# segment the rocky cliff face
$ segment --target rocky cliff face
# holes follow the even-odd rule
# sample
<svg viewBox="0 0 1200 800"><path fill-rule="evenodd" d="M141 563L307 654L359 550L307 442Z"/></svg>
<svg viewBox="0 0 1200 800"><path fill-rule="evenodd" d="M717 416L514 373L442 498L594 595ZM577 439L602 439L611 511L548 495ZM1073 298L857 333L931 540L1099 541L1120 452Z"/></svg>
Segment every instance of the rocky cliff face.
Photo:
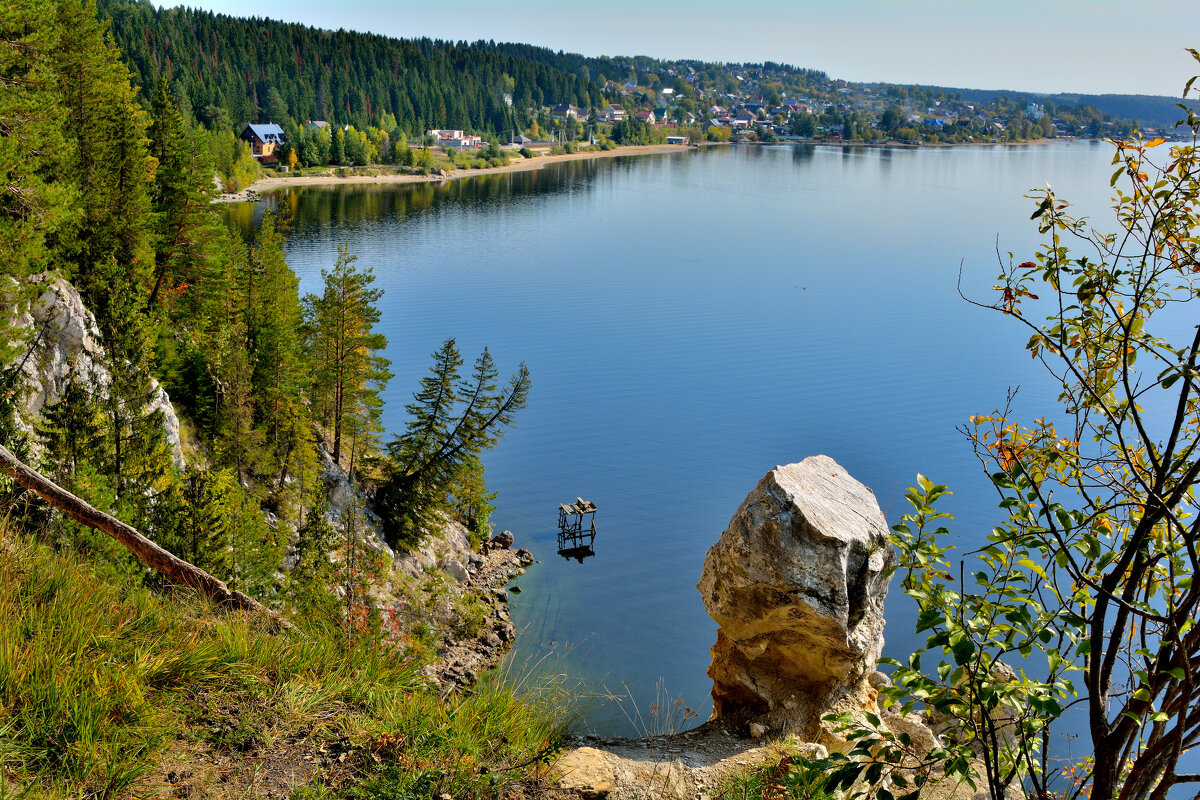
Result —
<svg viewBox="0 0 1200 800"><path fill-rule="evenodd" d="M32 346L21 362L22 388L17 425L32 434L34 423L45 407L59 401L71 380L81 380L94 390L104 390L112 381L95 318L85 306L77 290L63 279L44 274L29 279L41 289L40 297L27 309L18 310L14 318L18 335L23 333ZM154 381L148 412L162 411L165 439L172 453L176 466L182 467L184 462L180 439L179 422L166 391Z"/></svg>
<svg viewBox="0 0 1200 800"><path fill-rule="evenodd" d="M345 468L335 463L324 441L319 446L321 474L329 500L328 519L335 529L344 532L348 514L359 514L357 530L362 543L387 556L391 570L369 588L370 604L386 616L399 620L405 633L413 633L414 623L433 632L437 639L436 660L424 669L424 674L443 691L474 683L480 673L494 666L515 641L516 631L509 614L507 584L534 562L531 552L523 548L513 548L514 534L505 530L483 543L480 552L472 548L469 531L459 522L445 517L442 527L411 550L394 550L384 540L381 521L370 506L370 497L361 485L351 482ZM413 617L413 608L421 612Z"/></svg>
<svg viewBox="0 0 1200 800"><path fill-rule="evenodd" d="M827 456L815 456L795 464L775 468L763 478L738 509L725 532L707 554L698 587L711 617L720 625L708 674L713 680L714 718L755 721L810 737L816 735L822 714L865 707L872 693L866 678L873 673L883 645L883 604L896 555L887 541L887 525L872 492Z"/></svg>

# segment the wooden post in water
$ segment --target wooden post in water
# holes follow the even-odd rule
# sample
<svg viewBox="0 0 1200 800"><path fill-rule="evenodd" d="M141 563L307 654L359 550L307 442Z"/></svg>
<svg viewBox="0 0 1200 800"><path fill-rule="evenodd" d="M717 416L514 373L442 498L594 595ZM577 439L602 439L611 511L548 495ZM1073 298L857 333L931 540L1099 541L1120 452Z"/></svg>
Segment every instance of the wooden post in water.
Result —
<svg viewBox="0 0 1200 800"><path fill-rule="evenodd" d="M559 509L558 553L565 558L575 558L582 563L584 558L595 555L593 546L596 533L594 518L596 511L596 504L577 497L575 504L560 504ZM588 520L585 528L585 516Z"/></svg>

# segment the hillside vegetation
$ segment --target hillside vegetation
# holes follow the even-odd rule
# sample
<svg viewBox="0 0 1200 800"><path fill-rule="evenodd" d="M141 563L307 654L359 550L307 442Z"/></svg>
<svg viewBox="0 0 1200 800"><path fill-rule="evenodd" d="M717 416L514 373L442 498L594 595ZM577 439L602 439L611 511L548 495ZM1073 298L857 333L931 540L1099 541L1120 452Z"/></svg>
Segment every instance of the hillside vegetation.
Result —
<svg viewBox="0 0 1200 800"><path fill-rule="evenodd" d="M158 9L148 1L100 0L100 15L112 20L111 31L130 68L136 85L149 88L166 76L177 98L184 99L202 120L227 127L241 122L328 119L365 128L385 113L392 114L410 137L432 128L504 131L526 128L532 120L529 109L546 104L567 102L586 107L601 103L600 88L595 83L547 64L485 46L423 39L407 40L341 30L335 32L261 18L238 18L182 7Z"/></svg>
<svg viewBox="0 0 1200 800"><path fill-rule="evenodd" d="M0 529L0 797L68 797L169 796L180 797L421 797L487 795L537 777L538 764L559 747L566 699L549 687L518 693L496 676L485 678L470 694L445 700L424 686L417 663L379 639L360 639L349 644L340 628L301 622L302 631L283 636L268 633L266 619L218 612L195 595L116 586L97 577L86 563Z"/></svg>
<svg viewBox="0 0 1200 800"><path fill-rule="evenodd" d="M0 475L0 796L283 796L309 785L322 796L399 797L491 792L524 778L557 743L565 713L487 678L465 695L444 697L426 688L422 670L445 644L417 582L438 583L450 621L477 638L485 608L458 587L391 573L393 550L379 540L364 508L376 483L397 484L405 501L388 532L395 547L415 547L452 517L464 519L476 543L489 534L487 492L479 456L511 422L530 385L524 368L505 383L486 350L466 377L452 339L434 376L445 386L435 415L414 398L412 427L431 429L414 444L402 432L389 444L405 463L384 459L379 390L389 377L370 270L346 250L330 255L322 291L302 298L285 256L283 225L268 219L250 242L221 224L211 202L217 157L234 134L204 129L183 111L162 81L142 97L90 1L34 0L0 7L0 355L0 446L84 501L140 531L159 545L294 621L298 634L276 636L262 618L219 614L196 598L181 593L108 537L64 515ZM394 612L398 596L417 611L401 621Z"/></svg>

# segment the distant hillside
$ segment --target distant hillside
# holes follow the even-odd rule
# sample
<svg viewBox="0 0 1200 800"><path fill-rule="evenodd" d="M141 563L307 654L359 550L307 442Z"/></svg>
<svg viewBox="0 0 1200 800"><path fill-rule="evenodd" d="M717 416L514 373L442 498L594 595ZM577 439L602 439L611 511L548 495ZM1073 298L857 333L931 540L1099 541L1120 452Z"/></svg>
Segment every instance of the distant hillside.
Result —
<svg viewBox="0 0 1200 800"><path fill-rule="evenodd" d="M531 107L562 102L588 107L604 104L600 89L593 81L548 65L549 58L536 60L507 53L495 47L424 39L407 40L347 31L330 32L302 25L255 18L245 19L185 8L158 9L146 0L98 0L98 14L111 22L111 32L142 91L149 91L165 75L174 93L203 121L229 126L248 121L324 119L364 127L390 112L410 135L445 127L497 132L527 127Z"/></svg>
<svg viewBox="0 0 1200 800"><path fill-rule="evenodd" d="M1158 127L1172 126L1185 115L1177 105L1182 98L1149 95L1089 94L1056 93L1050 94L1004 90L964 89L933 86L922 89L960 93L964 101L974 103L990 103L1004 97L1022 103L1035 102L1039 104L1052 103L1056 105L1077 106L1087 105L1115 118L1126 120L1137 120L1140 124Z"/></svg>
<svg viewBox="0 0 1200 800"><path fill-rule="evenodd" d="M182 108L210 126L226 130L248 121L303 122L309 119L394 129L389 114L410 137L435 127L499 134L527 130L542 107L563 103L594 110L616 101L631 109L671 107L703 118L711 105L734 107L741 103L778 105L783 98L806 98L819 110L832 106L869 106L878 96L955 100L1018 111L1030 102L1075 110L1091 105L1106 119L1135 120L1147 127L1169 127L1182 117L1175 98L1157 96L1060 94L880 84L858 84L829 78L824 72L773 62L742 64L657 59L649 56L585 56L526 44L403 39L343 30L332 32L299 24L256 18L239 18L186 8L158 9L147 0L97 0L99 16L110 21L112 35L145 94L165 75Z"/></svg>
<svg viewBox="0 0 1200 800"><path fill-rule="evenodd" d="M823 71L796 67L769 61L761 64L718 63L695 60L679 60L659 59L648 56L611 56L589 57L574 53L558 52L531 45L512 43L501 43L490 46L514 57L536 61L602 84L611 81L622 83L631 81L641 86L652 86L656 79L661 85L683 90L678 81L688 82L686 76L694 76L692 82L699 88L716 88L724 82L731 91L738 89L734 73L752 71L783 80L793 88L807 89L829 83L829 76Z"/></svg>

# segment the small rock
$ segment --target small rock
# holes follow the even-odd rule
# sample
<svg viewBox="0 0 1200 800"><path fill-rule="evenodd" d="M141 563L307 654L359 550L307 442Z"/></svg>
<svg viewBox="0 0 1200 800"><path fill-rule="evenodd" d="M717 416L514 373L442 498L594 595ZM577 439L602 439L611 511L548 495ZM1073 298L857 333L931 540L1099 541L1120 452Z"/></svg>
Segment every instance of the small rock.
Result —
<svg viewBox="0 0 1200 800"><path fill-rule="evenodd" d="M442 569L459 583L465 582L469 577L469 573L466 567L459 561L447 555L442 561Z"/></svg>
<svg viewBox="0 0 1200 800"><path fill-rule="evenodd" d="M516 555L519 563L523 566L527 566L532 564L534 560L531 552L525 548L521 548L516 551Z"/></svg>
<svg viewBox="0 0 1200 800"><path fill-rule="evenodd" d="M763 737L767 731L767 727L760 723L755 722L749 724L749 733L751 738L758 739Z"/></svg>
<svg viewBox="0 0 1200 800"><path fill-rule="evenodd" d="M502 530L501 532L492 537L489 543L491 547L499 549L507 549L511 547L514 542L514 536L510 530Z"/></svg>
<svg viewBox="0 0 1200 800"><path fill-rule="evenodd" d="M557 788L576 793L583 798L602 798L610 794L615 788L614 772L603 751L589 747L583 747L567 753L559 759L555 767L555 771L558 777Z"/></svg>

